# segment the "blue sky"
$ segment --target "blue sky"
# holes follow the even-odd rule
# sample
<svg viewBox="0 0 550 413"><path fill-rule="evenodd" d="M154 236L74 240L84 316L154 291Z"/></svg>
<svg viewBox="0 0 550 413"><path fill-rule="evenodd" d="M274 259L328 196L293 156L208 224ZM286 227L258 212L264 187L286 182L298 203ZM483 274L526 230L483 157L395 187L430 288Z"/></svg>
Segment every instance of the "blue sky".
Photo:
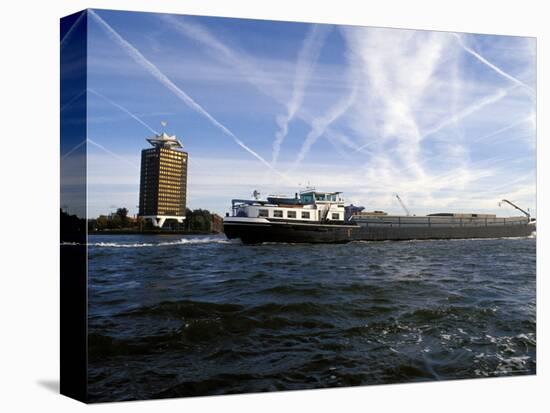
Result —
<svg viewBox="0 0 550 413"><path fill-rule="evenodd" d="M442 211L481 211L515 216L514 210L498 208L497 201L506 197L534 210L536 201L536 42L534 38L295 23L95 10L88 15L88 191L89 215L95 216L125 205L134 214L138 203L140 150L148 146L145 139L161 129L160 121L167 121L166 132L179 136L189 156L188 206L223 213L229 209L231 198L246 198L257 188L262 194L293 193L309 184L323 190L342 190L348 202L374 209L402 212L393 194L397 192L415 214Z"/></svg>

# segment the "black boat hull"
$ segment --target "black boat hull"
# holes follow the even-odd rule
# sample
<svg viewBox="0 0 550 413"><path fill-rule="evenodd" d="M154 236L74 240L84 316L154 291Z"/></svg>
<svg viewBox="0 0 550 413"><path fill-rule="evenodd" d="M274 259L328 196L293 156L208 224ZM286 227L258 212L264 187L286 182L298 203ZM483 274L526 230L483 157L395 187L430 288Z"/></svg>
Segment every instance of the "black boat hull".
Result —
<svg viewBox="0 0 550 413"><path fill-rule="evenodd" d="M243 243L252 244L271 242L300 243L344 243L354 241L416 240L421 239L454 239L522 237L529 236L537 229L533 223L509 225L500 225L469 227L386 227L380 226L313 224L286 223L224 222L224 232L229 239L239 238Z"/></svg>

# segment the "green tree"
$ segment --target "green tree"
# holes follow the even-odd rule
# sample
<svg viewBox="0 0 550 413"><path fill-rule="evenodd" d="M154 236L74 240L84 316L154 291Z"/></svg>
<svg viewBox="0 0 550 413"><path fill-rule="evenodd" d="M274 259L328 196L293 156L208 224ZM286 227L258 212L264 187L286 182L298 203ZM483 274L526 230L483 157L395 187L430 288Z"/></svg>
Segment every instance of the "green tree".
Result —
<svg viewBox="0 0 550 413"><path fill-rule="evenodd" d="M194 231L202 231L204 226L204 217L201 215L196 215L195 217L194 215L191 225L191 229Z"/></svg>
<svg viewBox="0 0 550 413"><path fill-rule="evenodd" d="M128 226L128 212L129 212L127 208L118 208L113 219L114 221L116 218L116 227L119 227L124 228Z"/></svg>
<svg viewBox="0 0 550 413"><path fill-rule="evenodd" d="M198 209L193 210L187 209L186 212L186 218L185 222L184 227L186 231L201 232L207 232L207 233L211 231L211 224L212 218L211 214L208 210Z"/></svg>
<svg viewBox="0 0 550 413"><path fill-rule="evenodd" d="M99 230L103 230L107 228L109 224L107 217L103 215L102 215L98 217L96 221L96 228Z"/></svg>

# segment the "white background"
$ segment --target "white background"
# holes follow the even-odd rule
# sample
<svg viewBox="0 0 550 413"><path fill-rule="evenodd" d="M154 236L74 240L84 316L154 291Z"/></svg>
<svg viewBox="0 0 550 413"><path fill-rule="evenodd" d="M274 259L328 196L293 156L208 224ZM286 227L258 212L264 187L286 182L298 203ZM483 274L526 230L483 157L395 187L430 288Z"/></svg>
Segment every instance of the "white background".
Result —
<svg viewBox="0 0 550 413"><path fill-rule="evenodd" d="M548 291L544 278L548 266L543 245L548 243L543 230L548 209L544 185L548 185L548 145L545 134L550 117L547 100L549 93L549 12L543 9L544 1L401 0L365 1L276 1L214 0L172 1L120 0L90 1L70 0L39 2L13 0L2 4L0 16L1 43L0 110L1 129L0 136L0 217L0 266L0 410L4 412L19 411L80 411L87 408L102 411L188 410L193 411L303 411L396 410L429 412L538 411L549 408L548 348L544 325L548 314ZM104 8L303 21L534 36L538 38L538 272L538 349L536 377L467 380L451 382L380 386L249 395L103 404L90 407L58 395L59 333L58 218L59 194L59 18L87 7Z"/></svg>

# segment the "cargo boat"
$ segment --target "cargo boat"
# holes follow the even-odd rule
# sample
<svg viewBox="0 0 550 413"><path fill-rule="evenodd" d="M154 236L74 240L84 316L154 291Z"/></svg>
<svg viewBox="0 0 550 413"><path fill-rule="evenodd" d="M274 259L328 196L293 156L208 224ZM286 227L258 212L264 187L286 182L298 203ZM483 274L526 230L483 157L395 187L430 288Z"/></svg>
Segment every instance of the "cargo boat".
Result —
<svg viewBox="0 0 550 413"><path fill-rule="evenodd" d="M230 239L240 238L243 243L250 244L269 242L302 243L342 243L354 241L374 241L428 239L494 238L530 236L536 229L535 219L530 214L509 201L504 201L522 212L525 216L499 217L493 214L461 213L438 213L421 216L401 215L392 215L382 211L365 212L364 208L351 205L346 206L341 192L323 192L310 188L297 193L294 197L272 196L260 201L258 192L254 191L254 199L232 199L232 213L226 215L223 222L225 235Z"/></svg>

